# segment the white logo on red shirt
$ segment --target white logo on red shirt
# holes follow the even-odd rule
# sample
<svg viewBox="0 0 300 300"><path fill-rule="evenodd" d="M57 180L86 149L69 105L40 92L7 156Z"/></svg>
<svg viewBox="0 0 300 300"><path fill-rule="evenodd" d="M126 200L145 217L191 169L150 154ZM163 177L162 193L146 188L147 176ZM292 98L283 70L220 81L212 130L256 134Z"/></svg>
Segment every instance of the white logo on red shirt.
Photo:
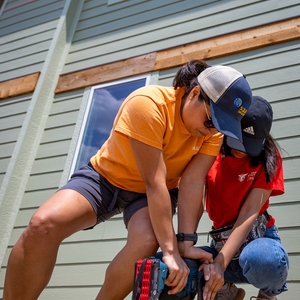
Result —
<svg viewBox="0 0 300 300"><path fill-rule="evenodd" d="M247 172L246 174L242 174L238 175L238 179L240 182L244 181L246 177L248 174Z"/></svg>
<svg viewBox="0 0 300 300"><path fill-rule="evenodd" d="M257 172L250 172L252 173L247 173L238 175L238 179L241 183L242 182L247 178L247 181L252 180L254 180L255 176Z"/></svg>

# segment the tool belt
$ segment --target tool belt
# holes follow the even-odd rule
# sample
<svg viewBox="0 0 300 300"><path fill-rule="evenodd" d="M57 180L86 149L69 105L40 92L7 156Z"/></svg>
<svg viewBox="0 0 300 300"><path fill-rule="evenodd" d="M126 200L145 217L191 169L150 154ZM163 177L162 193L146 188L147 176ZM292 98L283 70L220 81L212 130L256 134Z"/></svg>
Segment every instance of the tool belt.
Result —
<svg viewBox="0 0 300 300"><path fill-rule="evenodd" d="M238 259L244 247L248 244L253 240L264 236L266 231L266 227L267 223L270 218L270 217L266 210L262 215L258 216L253 225L251 229L251 230L243 243L237 252L232 259ZM222 248L226 242L230 235L232 231L233 225L232 225L213 230L208 233L213 240L214 249L215 248L219 253Z"/></svg>

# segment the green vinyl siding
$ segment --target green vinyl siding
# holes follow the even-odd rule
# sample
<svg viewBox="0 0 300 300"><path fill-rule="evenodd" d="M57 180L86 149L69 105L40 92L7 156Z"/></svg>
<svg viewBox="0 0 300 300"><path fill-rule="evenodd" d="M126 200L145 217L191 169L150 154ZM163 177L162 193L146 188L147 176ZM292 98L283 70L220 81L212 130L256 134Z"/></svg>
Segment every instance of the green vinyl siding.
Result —
<svg viewBox="0 0 300 300"><path fill-rule="evenodd" d="M30 95L22 96L16 97L6 100L0 101L0 187L11 159L12 154L16 143L29 105L30 99Z"/></svg>
<svg viewBox="0 0 300 300"><path fill-rule="evenodd" d="M182 1L168 0L162 1L158 0L146 1L125 1L119 4L108 7L105 0L99 1L86 1L84 6L64 68L62 73L67 73L85 68L144 54L224 34L288 18L299 15L300 5L299 1L280 1L276 0L262 1L232 0L228 1L202 1L188 0Z"/></svg>
<svg viewBox="0 0 300 300"><path fill-rule="evenodd" d="M47 56L49 48L53 38L53 35L58 24L59 18L65 1L61 0L57 1L53 0L25 1L10 1L6 2L4 9L0 18L0 81L22 76L40 71L41 70Z"/></svg>

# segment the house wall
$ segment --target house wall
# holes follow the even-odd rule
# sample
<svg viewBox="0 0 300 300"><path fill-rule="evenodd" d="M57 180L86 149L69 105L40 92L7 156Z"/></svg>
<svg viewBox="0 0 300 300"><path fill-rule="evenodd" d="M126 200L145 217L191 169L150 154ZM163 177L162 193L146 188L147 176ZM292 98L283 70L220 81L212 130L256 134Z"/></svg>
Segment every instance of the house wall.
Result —
<svg viewBox="0 0 300 300"><path fill-rule="evenodd" d="M55 86L59 75L164 49L296 16L300 8L300 1L234 1L146 1L138 0L124 1L108 6L106 0L82 1L20 1L7 1L6 7L17 7L2 12L0 19L0 82L36 72L41 72L35 91L31 94L0 100L0 182L1 186L0 201L0 260L1 264L0 279L0 298L9 253L35 210L67 180L90 88L54 94ZM299 280L300 256L299 219L297 213L299 209L299 154L300 140L297 130L300 117L299 84L300 70L299 39L233 55L209 60L210 64L227 64L245 73L255 94L263 96L271 102L274 112L273 135L283 149L286 193L280 197L272 197L270 211L276 218L282 240L289 253L291 263L288 283L290 291L281 295L279 299L297 300L300 290ZM93 299L101 286L106 267L126 242L126 233L121 216L117 216L91 230L79 232L64 241L61 245L53 275L48 286L38 299ZM153 73L152 83L170 85L178 67ZM206 214L198 226L199 245L207 245L207 233L211 225ZM27 172L21 170L17 167L23 150L32 151L25 157ZM253 287L245 286L248 298L257 293ZM31 149L25 137L33 139L34 143ZM21 182L19 190L15 192L13 183ZM35 130L33 125L38 118L39 130ZM38 104L44 109L35 111ZM3 228L1 221L8 219ZM39 111L43 117L39 119Z"/></svg>

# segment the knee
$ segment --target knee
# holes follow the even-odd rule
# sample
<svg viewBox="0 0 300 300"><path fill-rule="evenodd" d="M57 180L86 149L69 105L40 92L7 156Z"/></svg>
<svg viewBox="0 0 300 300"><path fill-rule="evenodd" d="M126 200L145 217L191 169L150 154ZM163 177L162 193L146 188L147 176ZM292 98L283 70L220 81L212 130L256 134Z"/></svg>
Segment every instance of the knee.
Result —
<svg viewBox="0 0 300 300"><path fill-rule="evenodd" d="M145 233L142 238L141 241L140 245L141 249L145 249L143 250L149 253L146 254L150 255L154 255L156 252L159 246L156 238L154 234L155 233Z"/></svg>
<svg viewBox="0 0 300 300"><path fill-rule="evenodd" d="M58 237L59 235L56 228L55 224L49 215L42 212L37 211L32 217L26 229L23 234L23 238L25 238L25 240L30 240L31 238L38 239L44 239L51 240L53 236L54 237Z"/></svg>
<svg viewBox="0 0 300 300"><path fill-rule="evenodd" d="M244 248L240 256L239 261L241 267L242 267L244 275L249 279L257 279L261 278L263 281L269 278L273 280L276 278L281 281L285 281L287 277L288 267L288 257L286 251L278 241L268 238L260 238L253 241Z"/></svg>

